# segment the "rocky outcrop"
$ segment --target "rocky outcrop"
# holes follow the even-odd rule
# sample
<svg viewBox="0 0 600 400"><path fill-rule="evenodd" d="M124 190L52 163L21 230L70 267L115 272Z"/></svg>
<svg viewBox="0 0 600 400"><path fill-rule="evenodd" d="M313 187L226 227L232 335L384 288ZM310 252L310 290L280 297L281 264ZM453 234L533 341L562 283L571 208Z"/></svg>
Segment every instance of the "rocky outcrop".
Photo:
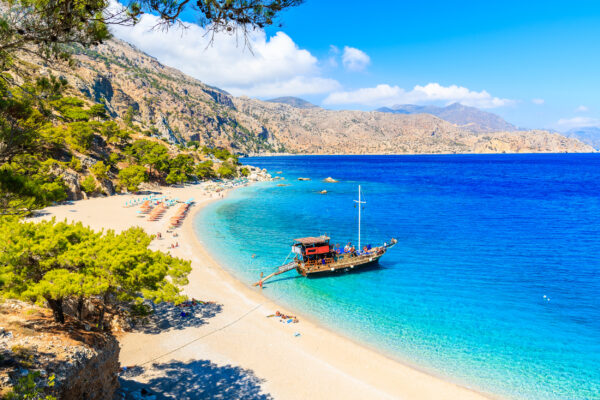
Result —
<svg viewBox="0 0 600 400"><path fill-rule="evenodd" d="M94 79L92 87L94 95L94 100L99 103L104 101L107 102L111 102L114 93L112 85L110 79L102 75L99 75Z"/></svg>
<svg viewBox="0 0 600 400"><path fill-rule="evenodd" d="M221 91L219 91L212 89L203 89L203 91L213 98L213 100L217 103L225 106L231 108L235 108L235 106L230 96Z"/></svg>
<svg viewBox="0 0 600 400"><path fill-rule="evenodd" d="M250 182L265 181L269 181L273 180L272 176L268 173L266 169L262 169L257 167L251 166L245 166L242 168L245 168L249 170L249 174L247 178Z"/></svg>
<svg viewBox="0 0 600 400"><path fill-rule="evenodd" d="M18 301L10 300L0 304L0 354L3 366L0 370L0 395L6 394L20 378L33 373L38 387L59 399L72 400L86 399L91 400L112 399L113 394L118 387L119 359L119 346L115 337L108 333L95 331L90 327L68 317L65 325L55 324L52 320L49 310ZM48 379L54 374L55 387L47 387Z"/></svg>
<svg viewBox="0 0 600 400"><path fill-rule="evenodd" d="M115 194L115 187L112 181L108 179L102 179L99 181L101 192L107 195L107 196L111 196Z"/></svg>
<svg viewBox="0 0 600 400"><path fill-rule="evenodd" d="M92 350L82 347L79 352L73 354L80 354L79 358L75 357L73 362L65 364L64 373L66 378L57 383L56 391L59 393L58 398L68 400L77 400L84 399L95 400L110 399L119 386L118 377L118 373L120 368L119 359L119 344L115 338L111 337L101 348Z"/></svg>
<svg viewBox="0 0 600 400"><path fill-rule="evenodd" d="M51 167L50 173L56 176L62 177L62 179L67 189L67 193L68 199L73 200L79 200L87 198L81 189L80 182L81 177L78 173L71 170L64 169L56 165Z"/></svg>

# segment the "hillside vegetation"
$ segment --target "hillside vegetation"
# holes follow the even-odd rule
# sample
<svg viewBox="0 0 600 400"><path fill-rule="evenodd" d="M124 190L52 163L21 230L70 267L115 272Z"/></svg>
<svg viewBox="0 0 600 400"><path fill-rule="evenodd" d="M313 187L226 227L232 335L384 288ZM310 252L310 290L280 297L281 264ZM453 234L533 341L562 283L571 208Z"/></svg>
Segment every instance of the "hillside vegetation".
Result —
<svg viewBox="0 0 600 400"><path fill-rule="evenodd" d="M58 201L102 194L110 195L124 190L137 191L142 183L175 184L219 177L235 177L247 171L239 166L238 158L227 150L202 146L196 141L188 141L185 146L173 144L155 137L133 120L131 108L126 111L122 118L114 118L104 101L95 102L70 85L64 77L57 78L54 74L46 73L28 63L23 63L29 73L14 76L15 86L0 80L1 99L0 112L7 127L7 139L0 148L2 181L7 187L0 198L1 205L11 213L20 214Z"/></svg>

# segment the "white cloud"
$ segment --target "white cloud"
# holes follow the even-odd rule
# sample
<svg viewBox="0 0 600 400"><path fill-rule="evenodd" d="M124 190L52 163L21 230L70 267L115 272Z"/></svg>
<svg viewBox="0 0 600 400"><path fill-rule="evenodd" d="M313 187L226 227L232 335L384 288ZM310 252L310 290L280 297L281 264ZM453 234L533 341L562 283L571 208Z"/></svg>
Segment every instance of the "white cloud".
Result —
<svg viewBox="0 0 600 400"><path fill-rule="evenodd" d="M271 82L263 82L252 85L248 85L241 87L230 86L226 89L233 94L239 93L243 94L250 93L252 96L263 97L297 96L311 94L318 94L335 90L339 88L339 83L332 79L316 77L307 77L299 76L288 79L280 80L275 80Z"/></svg>
<svg viewBox="0 0 600 400"><path fill-rule="evenodd" d="M590 126L600 126L600 120L596 118L584 117L574 117L572 118L564 118L558 120L558 124L565 128L589 127Z"/></svg>
<svg viewBox="0 0 600 400"><path fill-rule="evenodd" d="M365 70L370 63L370 57L364 52L356 48L345 46L342 57L342 63L345 68L351 71L361 71Z"/></svg>
<svg viewBox="0 0 600 400"><path fill-rule="evenodd" d="M337 67L338 65L337 59L340 52L339 48L338 47L334 45L330 45L329 52L329 56L327 60L327 65L333 68Z"/></svg>
<svg viewBox="0 0 600 400"><path fill-rule="evenodd" d="M513 104L513 100L499 98L491 96L488 92L484 90L480 92L472 91L464 87L453 85L445 87L437 83L430 83L424 86L416 85L412 90L408 91L398 86L392 86L385 84L381 84L371 88L363 88L353 91L339 91L331 93L324 101L323 104L335 105L350 104L370 106L390 106L396 104L418 104L443 101L448 103L457 102L467 105L482 108L491 108L500 107Z"/></svg>
<svg viewBox="0 0 600 400"><path fill-rule="evenodd" d="M545 102L545 100L540 98L535 98L531 100L533 104L539 105L543 105Z"/></svg>
<svg viewBox="0 0 600 400"><path fill-rule="evenodd" d="M205 29L196 24L187 24L187 29L151 30L159 22L156 16L145 14L139 23L133 27L113 26L112 30L115 36L132 44L155 57L160 61L202 81L229 91L234 95L265 96L298 95L330 92L341 87L336 80L321 77L317 59L309 51L299 48L290 37L283 32L279 32L269 39L263 30L252 31L249 35L249 48L244 45L244 38L224 33L215 35L212 45Z"/></svg>
<svg viewBox="0 0 600 400"><path fill-rule="evenodd" d="M589 111L588 107L584 106L585 105L581 105L574 110L577 112L585 112Z"/></svg>

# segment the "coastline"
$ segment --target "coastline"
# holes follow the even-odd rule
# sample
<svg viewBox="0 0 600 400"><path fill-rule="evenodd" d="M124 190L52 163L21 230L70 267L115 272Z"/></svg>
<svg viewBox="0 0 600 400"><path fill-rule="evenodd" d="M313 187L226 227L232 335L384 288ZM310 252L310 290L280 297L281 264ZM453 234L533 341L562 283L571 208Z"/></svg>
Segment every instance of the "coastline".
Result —
<svg viewBox="0 0 600 400"><path fill-rule="evenodd" d="M158 365L165 362L203 360L219 366L236 366L250 372L261 382L262 391L277 399L340 398L474 399L490 398L473 390L465 388L398 361L321 326L301 314L299 324L283 324L266 316L278 310L287 313L291 312L236 279L213 258L194 231L195 217L206 205L219 199L211 195L203 195L202 184L179 188L161 188L163 193L182 198L194 197L197 201L180 229L178 248L170 249L165 241L153 241L151 248L170 252L174 256L192 260L192 271L184 291L189 296L222 304L222 311L199 326L168 330L155 334L136 332L124 334L121 338L121 364L128 366L144 365L150 360ZM121 230L139 224L150 233L161 230L158 224L138 219L133 209L124 209L121 205L125 200L124 195L75 202L70 205L52 207L45 210L48 214L44 219L54 216L82 222L95 229L110 228ZM136 380L147 382L160 374L153 367Z"/></svg>
<svg viewBox="0 0 600 400"><path fill-rule="evenodd" d="M539 151L541 152L466 152L462 153L456 152L440 152L430 153L424 152L388 153L303 153L299 154L291 153L268 153L250 154L246 156L240 157L240 159L263 157L291 157L300 156L304 157L317 156L422 156L449 155L465 156L472 155L544 155L577 154L588 155L600 153L600 150L593 150L595 151L581 152L546 152Z"/></svg>

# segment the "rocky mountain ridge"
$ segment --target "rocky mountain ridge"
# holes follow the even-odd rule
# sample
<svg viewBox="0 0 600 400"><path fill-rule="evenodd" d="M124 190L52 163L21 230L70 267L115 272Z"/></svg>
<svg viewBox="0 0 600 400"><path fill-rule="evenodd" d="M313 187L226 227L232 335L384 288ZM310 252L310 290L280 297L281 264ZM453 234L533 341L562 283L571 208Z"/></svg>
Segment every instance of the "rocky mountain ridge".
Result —
<svg viewBox="0 0 600 400"><path fill-rule="evenodd" d="M191 141L213 147L224 147L242 153L372 154L469 153L566 152L588 152L594 149L577 140L544 131L508 131L479 134L429 114L398 114L375 112L326 110L318 107L300 108L288 104L268 102L242 97L233 97L226 92L207 85L159 62L154 58L119 40L113 39L93 49L76 49L74 58L77 64L75 70L57 71L54 66L44 66L44 70L66 77L70 84L95 101L103 102L111 115L117 118L129 118L150 135L183 145Z"/></svg>
<svg viewBox="0 0 600 400"><path fill-rule="evenodd" d="M476 133L485 133L501 131L518 131L517 127L509 123L499 116L495 114L478 109L478 108L466 106L459 103L454 103L445 107L412 105L410 104L379 108L376 111L400 114L430 114L438 117L444 120Z"/></svg>

